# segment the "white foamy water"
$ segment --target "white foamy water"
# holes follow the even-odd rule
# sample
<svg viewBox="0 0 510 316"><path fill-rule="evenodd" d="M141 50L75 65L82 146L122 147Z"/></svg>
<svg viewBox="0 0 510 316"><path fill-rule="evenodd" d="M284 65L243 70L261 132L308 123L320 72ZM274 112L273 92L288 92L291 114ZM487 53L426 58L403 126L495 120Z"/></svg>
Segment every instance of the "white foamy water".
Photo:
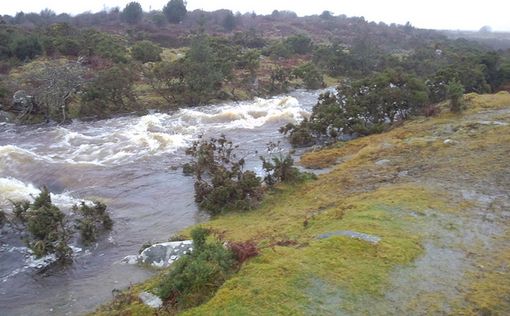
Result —
<svg viewBox="0 0 510 316"><path fill-rule="evenodd" d="M289 122L299 122L310 113L304 108L295 97L286 96L270 99L257 99L253 101L217 106L209 106L190 109L183 109L171 114L156 113L138 117L119 118L90 123L86 128L82 127L88 124L79 122L63 127L57 127L49 133L53 140L51 144L42 146L35 136L33 141L20 145L11 144L0 146L0 161L18 160L28 163L35 161L55 163L101 165L106 166L129 163L148 155L161 155L175 152L188 146L201 133L239 129L250 130L267 125L282 125ZM33 134L41 133L38 128Z"/></svg>
<svg viewBox="0 0 510 316"><path fill-rule="evenodd" d="M7 209L11 206L11 201L19 201L24 200L33 201L34 199L41 191L32 184L30 183L25 183L17 179L9 177L5 178L0 177L0 207ZM74 205L81 203L82 201L90 203L90 201L86 201L73 197L68 191L60 194L50 193L52 203L59 207L70 208Z"/></svg>
<svg viewBox="0 0 510 316"><path fill-rule="evenodd" d="M11 206L10 200L31 200L40 193L39 188L46 185L52 194L52 201L63 210L83 200L101 200L107 204L114 223L112 232L101 236L93 246L84 247L77 239L72 243L84 249L75 258L75 262L64 270L47 270L43 276L35 275L34 268L46 264L31 257L19 235L8 235L9 227L0 228L0 315L44 315L80 315L93 310L111 296L112 288L121 289L147 278L152 272L138 267L118 264L121 259L130 254L137 253L141 245L147 241L160 242L183 229L204 219L194 203L193 178L184 176L178 167L187 160L184 150L201 134L213 137L224 134L246 153L246 169L260 171L260 161L255 151L264 152L269 141L281 141L285 147L285 138L277 132L279 127L290 122L298 122L308 116L317 99L319 92L296 91L289 95L266 99L182 109L171 113L155 113L142 116L128 116L90 122L77 121L63 126L15 126L11 124L0 124L0 207L9 210Z"/></svg>

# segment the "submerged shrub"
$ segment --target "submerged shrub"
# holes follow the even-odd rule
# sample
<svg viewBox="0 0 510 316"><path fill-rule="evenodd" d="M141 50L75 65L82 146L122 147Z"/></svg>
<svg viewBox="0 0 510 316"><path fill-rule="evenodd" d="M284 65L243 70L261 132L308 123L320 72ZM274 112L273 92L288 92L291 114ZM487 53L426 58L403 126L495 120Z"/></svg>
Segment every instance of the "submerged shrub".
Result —
<svg viewBox="0 0 510 316"><path fill-rule="evenodd" d="M80 233L81 240L85 244L90 244L96 241L98 233L102 230L112 230L113 222L107 211L107 206L100 202L95 202L93 206L88 206L83 201L79 207L77 205L73 206L73 211L82 216L82 218L76 219L76 223L75 227Z"/></svg>
<svg viewBox="0 0 510 316"><path fill-rule="evenodd" d="M30 207L30 202L25 200L23 201L11 201L11 202L13 206L13 211L14 217L18 220L23 223L26 222L26 214L28 210Z"/></svg>
<svg viewBox="0 0 510 316"><path fill-rule="evenodd" d="M28 247L36 257L40 257L53 254L59 262L67 262L71 260L72 250L69 246L69 242L73 234L68 218L57 206L52 203L51 196L47 188L43 187L32 203L28 201L20 201L16 202L12 201L14 219L17 220L28 233L25 241ZM96 201L92 207L82 203L80 207L74 205L73 209L82 218L76 219L76 228L80 231L80 235L85 244L96 240L99 229L108 230L112 228L113 222L108 214L106 210L106 205ZM2 219L3 212L0 211L0 226L5 217Z"/></svg>
<svg viewBox="0 0 510 316"><path fill-rule="evenodd" d="M7 222L7 218L5 213L4 211L0 209L0 227L1 227Z"/></svg>
<svg viewBox="0 0 510 316"><path fill-rule="evenodd" d="M57 207L52 203L50 194L47 188L43 187L40 194L36 197L33 203L26 201L14 203L14 208L15 216L20 219L23 223L26 223L26 228L30 235L26 241L28 246L33 252L36 257L41 257L50 254L55 254L58 261L66 261L70 258L72 251L68 244L70 238L70 234L66 226L65 214Z"/></svg>

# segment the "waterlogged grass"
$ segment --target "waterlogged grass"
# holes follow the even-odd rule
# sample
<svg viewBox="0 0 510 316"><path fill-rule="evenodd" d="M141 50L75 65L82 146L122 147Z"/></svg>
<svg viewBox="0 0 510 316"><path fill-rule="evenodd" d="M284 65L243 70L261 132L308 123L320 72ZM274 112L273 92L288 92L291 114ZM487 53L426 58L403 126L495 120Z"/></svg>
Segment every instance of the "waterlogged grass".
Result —
<svg viewBox="0 0 510 316"><path fill-rule="evenodd" d="M222 215L203 225L225 240L256 242L260 249L260 255L246 262L237 274L228 280L208 302L201 306L185 311L183 315L328 315L351 314L359 315L420 314L502 315L510 313L510 248L509 219L503 215L510 203L505 195L510 189L508 154L510 150L510 93L499 93L495 95L465 95L466 111L462 114L452 114L444 108L442 114L433 118L418 118L388 132L359 139L305 155L300 162L309 167L334 166L332 170L318 179L295 186L282 185L269 194L257 210ZM339 231L352 231L382 238L378 244L342 235L319 239L318 235ZM133 314L133 303L121 304L108 314ZM153 288L157 282L157 278L132 288L131 293ZM159 315L173 313L169 311L156 311ZM434 260L435 253L443 256ZM189 234L190 228L181 234Z"/></svg>
<svg viewBox="0 0 510 316"><path fill-rule="evenodd" d="M421 236L413 232L413 226L417 220L412 214L432 207L448 209L448 201L441 200L436 193L418 187L394 185L368 193L332 199L319 180L305 185L298 190L302 192L313 187L310 193L304 195L303 204L297 205L284 198L285 193L278 195L280 199L277 205L266 205L261 209L248 214L237 214L215 220L207 225L212 228L229 227L223 230L226 238L255 239L263 238L258 242L268 245L257 258L250 261L235 277L227 281L211 301L201 307L188 311L185 315L245 314L249 315L272 314L307 314L307 310L317 310L321 298L314 295L312 290L316 282L326 282L329 287L342 289L342 296L348 297L360 294L383 295L389 280L390 273L395 266L409 264L422 253ZM361 240L340 236L318 239L319 234L340 230L351 230L381 237L382 241L376 244ZM311 193L319 199L329 200L330 205L309 218L306 228L301 220L296 224L294 219L310 216L309 210L316 206L315 201L305 196ZM263 229L259 231L246 230L255 214L263 218ZM291 246L284 247L275 245L287 238L298 241ZM334 309L342 308L343 300L332 300L339 303ZM291 203L292 207L278 208L279 204ZM274 232L269 239L265 239L266 232ZM332 296L338 295L338 291L333 291Z"/></svg>

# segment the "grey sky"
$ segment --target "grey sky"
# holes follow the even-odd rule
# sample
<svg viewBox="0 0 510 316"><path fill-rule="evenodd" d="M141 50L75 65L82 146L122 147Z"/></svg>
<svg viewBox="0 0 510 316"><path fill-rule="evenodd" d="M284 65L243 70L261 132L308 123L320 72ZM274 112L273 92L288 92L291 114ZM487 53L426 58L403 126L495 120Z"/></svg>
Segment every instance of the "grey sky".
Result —
<svg viewBox="0 0 510 316"><path fill-rule="evenodd" d="M477 30L484 25L489 25L495 30L510 31L510 0L487 0L483 1L461 0L424 0L420 1L402 0L279 0L188 0L188 10L201 9L208 11L224 8L244 13L254 11L260 14L267 14L275 10L290 10L295 12L299 15L319 14L326 9L336 14L345 14L349 16L364 16L366 20L371 21L402 24L409 21L415 26L425 28ZM47 1L33 0L1 0L0 13L12 15L19 11L30 12L38 12L45 8L49 8L59 13L68 13L75 14L87 11L97 12L105 8L119 7L123 8L130 0L115 0L111 1L97 0L68 1L62 0ZM139 0L145 10L162 8L168 0Z"/></svg>

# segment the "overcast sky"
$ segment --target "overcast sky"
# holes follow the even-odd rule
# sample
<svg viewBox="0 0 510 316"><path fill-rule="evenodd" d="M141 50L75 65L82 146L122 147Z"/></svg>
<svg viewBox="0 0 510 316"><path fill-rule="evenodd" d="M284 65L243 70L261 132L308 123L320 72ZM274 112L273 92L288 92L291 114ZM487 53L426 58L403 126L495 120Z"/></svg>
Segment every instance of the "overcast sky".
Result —
<svg viewBox="0 0 510 316"><path fill-rule="evenodd" d="M211 11L223 8L242 13L255 11L260 14L267 14L275 10L288 10L296 12L299 16L306 15L319 14L325 10L332 11L335 15L342 14L349 16L364 16L366 20L371 21L403 24L409 20L415 27L442 29L478 30L485 25L490 25L493 30L510 31L510 0L486 0L482 1L464 0L425 0L421 1L401 0L249 0L187 0L187 10L201 9ZM44 1L38 0L1 0L0 13L12 15L19 11L28 12L39 12L46 7L58 13L67 13L76 14L88 11L95 12L108 8L118 7L123 8L130 0L115 0L111 1L99 0L83 0L79 1L51 0ZM162 8L168 0L138 0L145 10Z"/></svg>

